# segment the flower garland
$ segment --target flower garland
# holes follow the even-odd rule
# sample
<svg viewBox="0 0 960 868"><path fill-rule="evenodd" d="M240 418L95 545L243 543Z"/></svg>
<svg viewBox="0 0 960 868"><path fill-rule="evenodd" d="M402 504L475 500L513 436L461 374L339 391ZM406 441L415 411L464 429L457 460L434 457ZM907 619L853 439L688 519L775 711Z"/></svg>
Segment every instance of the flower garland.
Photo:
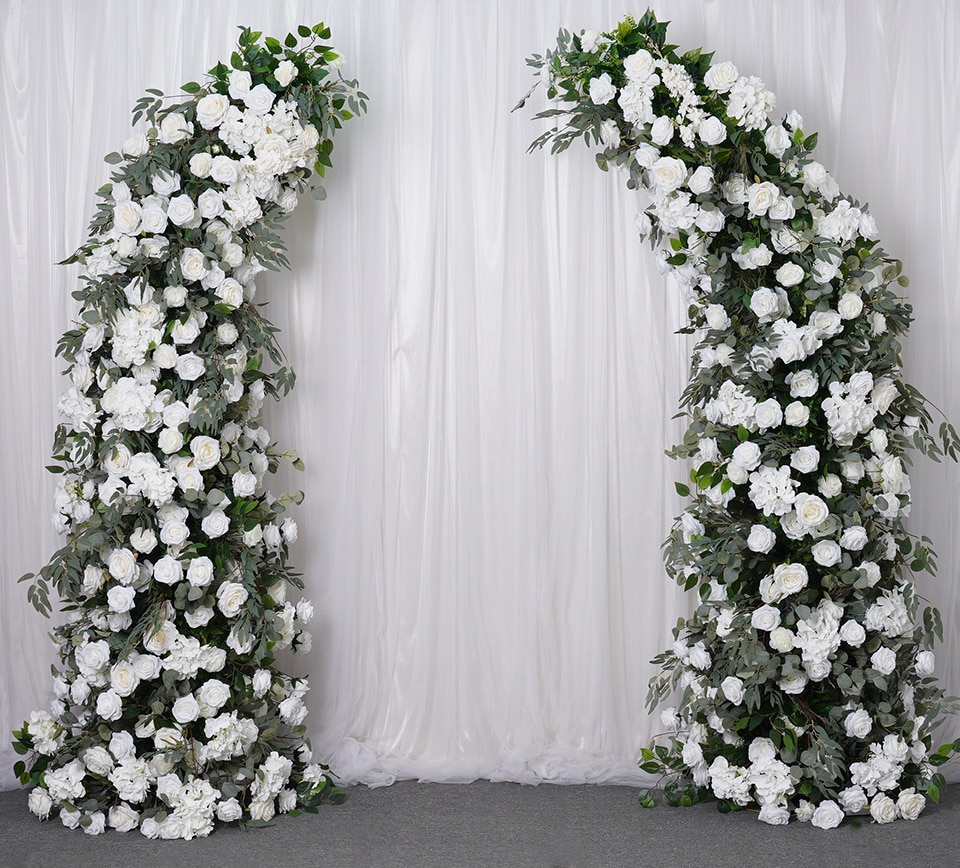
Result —
<svg viewBox="0 0 960 868"><path fill-rule="evenodd" d="M55 586L70 617L54 634L60 660L51 712L36 711L14 736L19 779L32 786L29 808L43 820L56 811L64 824L91 834L138 829L147 837L188 839L209 834L216 820L257 825L280 811L315 810L322 799L342 800L324 765L312 763L304 725L307 678L293 679L275 666L277 651L310 649L311 602L286 600L287 586L304 587L287 562L298 525L283 512L303 494L270 495L262 486L282 458L303 467L294 451L278 452L260 421L264 398L288 393L295 379L254 299L257 273L287 264L277 227L295 207L308 179L329 167L334 132L366 107L366 96L339 74L344 57L326 44L331 31L320 23L280 42L243 27L231 63L214 66L205 85L186 83L188 98L165 106L162 92L153 89L135 105L134 123L145 117L149 127L105 159L117 168L101 191L88 242L66 261L83 263L79 324L62 336L56 351L68 361L72 385L60 400L52 470L57 474L55 525L68 539L28 588L30 600L42 614L50 614L49 587ZM279 368L272 374L263 368L266 358Z"/></svg>
<svg viewBox="0 0 960 868"><path fill-rule="evenodd" d="M650 681L650 711L679 689L679 704L662 712L669 739L642 751L642 769L671 777L664 790L668 804L687 804L712 794L724 812L754 804L765 822L781 825L793 816L827 829L867 809L877 822L914 818L945 784L935 767L947 761L960 742L931 752L931 734L944 712L954 710L934 681L933 639L942 639L941 615L929 606L916 626L919 604L910 571L936 570L928 539L914 539L903 527L911 502L906 450L912 445L934 458L958 456L958 434L945 422L938 441L929 432L926 399L902 379L899 338L911 322L911 309L894 291L908 282L877 244L877 227L867 209L845 194L813 153L816 142L795 110L774 122L775 96L756 78L696 50L679 56L666 41L666 26L649 12L638 22L628 17L611 33L559 33L557 50L528 59L560 106L538 113L537 118L564 118L566 125L548 130L530 146L562 151L577 137L602 146L596 162L620 169L649 202L636 222L689 299L689 332L699 337L682 403L690 422L682 443L667 454L692 461L691 485L677 484L680 495L692 498L664 545L668 575L699 596L699 607L675 629L675 644L652 661L661 671ZM640 803L652 807L654 798L645 790Z"/></svg>

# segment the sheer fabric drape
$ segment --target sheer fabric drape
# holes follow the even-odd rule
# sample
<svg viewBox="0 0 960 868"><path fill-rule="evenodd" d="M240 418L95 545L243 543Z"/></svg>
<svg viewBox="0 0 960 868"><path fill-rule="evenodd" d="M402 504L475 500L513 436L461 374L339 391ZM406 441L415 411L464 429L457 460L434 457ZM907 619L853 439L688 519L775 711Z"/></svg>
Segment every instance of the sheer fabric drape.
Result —
<svg viewBox="0 0 960 868"><path fill-rule="evenodd" d="M683 303L633 233L636 202L617 175L602 175L582 148L557 157L523 152L540 128L529 117L546 99L539 91L522 114L509 111L531 82L523 58L550 45L559 27L605 29L617 23L623 4L596 0L516 3L378 0L46 3L2 2L0 199L5 229L0 240L0 436L3 488L0 506L0 732L47 702L53 649L16 578L43 563L60 543L48 521L54 481L44 472L62 382L52 350L73 313L74 270L52 266L83 241L95 189L108 177L101 159L129 134L129 109L146 86L172 91L230 53L237 23L282 36L297 23L325 19L370 99L370 113L338 135L326 204L299 208L287 232L293 271L264 278L260 291L300 377L293 395L267 411L273 437L300 450L308 469L276 482L305 489L296 554L318 613L313 651L290 665L311 676L309 727L316 748L348 782L387 783L399 776L455 782L481 777L522 781L636 781L635 753L659 727L643 708L651 657L670 641L670 629L690 603L662 574L658 547L681 503L672 488L685 471L662 455L683 429L672 417L685 379L688 345L672 332L683 323ZM704 46L765 81L821 135L820 155L848 193L871 204L887 249L904 260L917 319L905 350L908 377L956 420L960 316L954 282L960 222L960 120L955 108L960 7L947 2L687 2L652 2L683 47ZM937 541L942 575L920 583L945 616L946 643L938 649L938 671L948 692L960 693L960 473L917 461L911 527ZM0 786L12 786L12 750L0 744ZM943 738L960 734L950 720Z"/></svg>

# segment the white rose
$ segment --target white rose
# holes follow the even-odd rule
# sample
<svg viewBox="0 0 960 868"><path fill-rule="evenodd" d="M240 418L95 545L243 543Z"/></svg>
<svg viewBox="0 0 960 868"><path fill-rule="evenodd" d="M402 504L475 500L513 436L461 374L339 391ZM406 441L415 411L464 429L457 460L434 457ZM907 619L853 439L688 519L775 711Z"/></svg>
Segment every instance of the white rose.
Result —
<svg viewBox="0 0 960 868"><path fill-rule="evenodd" d="M222 583L217 591L218 607L223 614L229 618L235 617L239 612L241 608L248 598L249 594L245 587L238 583L226 581Z"/></svg>
<svg viewBox="0 0 960 868"><path fill-rule="evenodd" d="M201 704L208 706L212 709L218 710L229 701L231 694L228 685L221 681L216 679L211 679L204 683L198 692L197 696Z"/></svg>
<svg viewBox="0 0 960 868"><path fill-rule="evenodd" d="M831 498L838 496L842 490L842 480L835 474L827 474L818 481L818 489L824 497Z"/></svg>
<svg viewBox="0 0 960 868"><path fill-rule="evenodd" d="M747 545L750 550L759 553L769 553L776 543L776 533L764 525L754 524L751 528L747 541Z"/></svg>
<svg viewBox="0 0 960 868"><path fill-rule="evenodd" d="M750 441L745 441L738 444L732 454L732 460L742 467L749 471L755 470L760 463L761 459L761 451L758 445Z"/></svg>
<svg viewBox="0 0 960 868"><path fill-rule="evenodd" d="M200 327L198 322L194 315L189 315L185 321L176 320L170 332L170 336L174 343L180 346L192 343L200 335ZM177 361L174 360L174 367Z"/></svg>
<svg viewBox="0 0 960 868"><path fill-rule="evenodd" d="M808 681L806 673L794 671L789 675L785 676L778 681L778 687L785 693L792 695L796 695L802 693Z"/></svg>
<svg viewBox="0 0 960 868"><path fill-rule="evenodd" d="M685 180L687 173L685 163L673 157L660 157L649 170L653 184L662 192L671 192L679 188Z"/></svg>
<svg viewBox="0 0 960 868"><path fill-rule="evenodd" d="M804 165L802 172L804 183L807 186L817 191L827 178L827 173L825 167L820 163L816 161L812 161Z"/></svg>
<svg viewBox="0 0 960 868"><path fill-rule="evenodd" d="M131 831L137 828L139 824L139 813L126 803L122 802L111 807L108 814L108 822L109 826L119 832L124 832Z"/></svg>
<svg viewBox="0 0 960 868"><path fill-rule="evenodd" d="M879 378L875 383L871 392L870 402L878 414L882 415L886 413L892 402L899 396L899 391L895 383L888 378Z"/></svg>
<svg viewBox="0 0 960 868"><path fill-rule="evenodd" d="M795 499L794 506L798 521L803 527L814 528L826 521L829 515L829 509L824 501L816 495L801 493Z"/></svg>
<svg viewBox="0 0 960 868"><path fill-rule="evenodd" d="M744 467L734 462L727 464L726 473L727 478L735 485L741 485L746 483L748 479L748 472Z"/></svg>
<svg viewBox="0 0 960 868"><path fill-rule="evenodd" d="M799 563L779 564L774 570L773 578L776 585L784 596L797 593L808 585L808 573L805 566Z"/></svg>
<svg viewBox="0 0 960 868"><path fill-rule="evenodd" d="M185 303L187 294L185 286L168 286L164 288L163 293L164 302L170 307L177 307L181 306Z"/></svg>
<svg viewBox="0 0 960 868"><path fill-rule="evenodd" d="M863 302L859 294L855 292L846 292L840 298L838 302L838 311L842 319L846 320L850 320L859 316L863 309Z"/></svg>
<svg viewBox="0 0 960 868"><path fill-rule="evenodd" d="M216 128L223 120L230 106L228 98L224 95L216 93L212 93L204 96L197 102L196 113L197 120L203 129L208 130Z"/></svg>
<svg viewBox="0 0 960 868"><path fill-rule="evenodd" d="M896 654L892 649L885 647L881 647L872 654L870 661L872 667L882 675L887 675L894 671L896 667Z"/></svg>
<svg viewBox="0 0 960 868"><path fill-rule="evenodd" d="M782 626L770 631L769 642L772 649L780 653L787 653L794 648L794 633L790 630Z"/></svg>
<svg viewBox="0 0 960 868"><path fill-rule="evenodd" d="M192 585L198 587L204 587L210 584L214 576L214 570L212 561L207 556L200 556L190 560L186 573L187 581Z"/></svg>
<svg viewBox="0 0 960 868"><path fill-rule="evenodd" d="M935 656L933 652L928 650L922 650L917 653L915 666L918 677L929 677L934 674L935 666Z"/></svg>
<svg viewBox="0 0 960 868"><path fill-rule="evenodd" d="M181 180L180 175L162 170L151 177L151 186L155 193L161 196L170 196L180 189L181 185Z"/></svg>
<svg viewBox="0 0 960 868"><path fill-rule="evenodd" d="M810 473L817 469L820 457L819 450L814 446L805 446L794 451L791 456L790 466L799 472L804 473Z"/></svg>
<svg viewBox="0 0 960 868"><path fill-rule="evenodd" d="M205 178L209 176L212 168L212 158L207 152L197 152L191 158L189 162L189 168L192 175L199 178Z"/></svg>
<svg viewBox="0 0 960 868"><path fill-rule="evenodd" d="M862 570L868 585L872 588L876 583L880 581L880 566L872 561L865 561L856 568Z"/></svg>
<svg viewBox="0 0 960 868"><path fill-rule="evenodd" d="M239 335L237 328L233 323L227 322L220 324L217 329L217 341L222 345L228 346L233 344L237 339Z"/></svg>
<svg viewBox="0 0 960 868"><path fill-rule="evenodd" d="M119 696L124 697L128 696L136 689L140 682L140 678L131 662L127 660L121 660L111 669L110 686Z"/></svg>
<svg viewBox="0 0 960 868"><path fill-rule="evenodd" d="M845 529L839 541L840 546L849 551L858 551L862 550L868 541L867 533L864 527L857 525L853 525Z"/></svg>
<svg viewBox="0 0 960 868"><path fill-rule="evenodd" d="M717 64L713 64L704 76L704 84L709 88L719 93L724 93L728 91L736 84L739 77L739 73L736 67L728 61Z"/></svg>
<svg viewBox="0 0 960 868"><path fill-rule="evenodd" d="M832 668L829 660L820 659L804 661L804 668L811 681L816 682L824 680L830 673Z"/></svg>
<svg viewBox="0 0 960 868"><path fill-rule="evenodd" d="M761 403L758 403L755 408L754 416L757 426L761 429L766 429L778 427L783 422L783 411L779 404L775 398L771 398Z"/></svg>
<svg viewBox="0 0 960 868"><path fill-rule="evenodd" d="M252 682L253 686L254 696L258 698L263 696L271 686L272 680L272 676L269 670L259 669L255 672Z"/></svg>
<svg viewBox="0 0 960 868"><path fill-rule="evenodd" d="M113 224L117 232L127 235L133 235L139 232L141 224L141 207L138 203L131 201L126 201L115 205L113 212Z"/></svg>
<svg viewBox="0 0 960 868"><path fill-rule="evenodd" d="M186 282L194 282L202 279L207 270L203 253L199 250L194 248L187 248L181 253L180 260L180 265L182 276Z"/></svg>
<svg viewBox="0 0 960 868"><path fill-rule="evenodd" d="M216 816L221 822L228 823L233 822L240 819L243 814L243 810L236 798L230 798L230 799L219 802L216 809Z"/></svg>
<svg viewBox="0 0 960 868"><path fill-rule="evenodd" d="M255 475L247 471L238 471L232 475L232 485L234 493L237 497L249 497L255 493L257 486L257 479Z"/></svg>
<svg viewBox="0 0 960 868"><path fill-rule="evenodd" d="M609 73L604 73L599 77L591 80L589 86L589 94L592 102L596 105L603 105L609 102L616 96L617 90L613 85Z"/></svg>
<svg viewBox="0 0 960 868"><path fill-rule="evenodd" d="M907 820L916 820L925 807L926 803L926 798L923 794L919 793L913 788L909 788L901 791L897 800L897 808L901 818Z"/></svg>
<svg viewBox="0 0 960 868"><path fill-rule="evenodd" d="M777 282L782 286L788 288L796 285L802 282L805 276L803 269L794 263L790 262L780 267L776 273Z"/></svg>
<svg viewBox="0 0 960 868"><path fill-rule="evenodd" d="M759 590L761 598L764 603L774 603L779 602L782 598L782 591L775 582L772 574L761 579L759 586Z"/></svg>
<svg viewBox="0 0 960 868"><path fill-rule="evenodd" d="M919 431L920 423L919 417L915 416L904 416L901 425L903 435L908 438L911 438Z"/></svg>
<svg viewBox="0 0 960 868"><path fill-rule="evenodd" d="M839 793L840 803L844 810L848 814L856 814L864 810L868 802L867 798L861 786L852 786Z"/></svg>
<svg viewBox="0 0 960 868"><path fill-rule="evenodd" d="M697 642L694 646L689 649L687 661L691 667L703 671L709 668L711 664L711 655L705 648L703 642Z"/></svg>
<svg viewBox="0 0 960 868"><path fill-rule="evenodd" d="M725 141L727 137L727 127L719 118L711 115L701 122L698 130L698 134L702 142L709 146L717 145Z"/></svg>
<svg viewBox="0 0 960 868"><path fill-rule="evenodd" d="M183 568L181 562L177 559L170 555L165 555L154 564L153 574L153 578L157 581L167 585L174 585L180 582L183 577Z"/></svg>
<svg viewBox="0 0 960 868"><path fill-rule="evenodd" d="M813 545L811 550L815 562L822 566L829 568L839 563L842 558L842 551L839 545L835 542L831 540L821 540Z"/></svg>
<svg viewBox="0 0 960 868"><path fill-rule="evenodd" d="M110 611L120 613L127 612L133 609L136 604L136 592L133 587L122 585L117 585L110 588L107 594L107 600Z"/></svg>
<svg viewBox="0 0 960 868"><path fill-rule="evenodd" d="M31 812L35 814L39 819L44 820L48 818L53 806L53 802L47 790L41 787L35 787L31 792L28 801L28 806Z"/></svg>
<svg viewBox="0 0 960 868"><path fill-rule="evenodd" d="M869 735L873 728L873 720L869 713L863 709L859 709L848 714L844 720L844 724L847 736L851 738L866 739Z"/></svg>
<svg viewBox="0 0 960 868"><path fill-rule="evenodd" d="M159 125L159 138L162 143L169 144L176 144L188 138L193 133L193 125L187 121L183 114L173 112L164 116Z"/></svg>
<svg viewBox="0 0 960 868"><path fill-rule="evenodd" d="M758 818L760 821L770 825L788 825L790 817L790 812L788 808L780 805L766 803L760 807Z"/></svg>
<svg viewBox="0 0 960 868"><path fill-rule="evenodd" d="M158 436L158 447L166 454L172 454L178 452L183 446L183 436L179 429L171 428L163 428Z"/></svg>
<svg viewBox="0 0 960 868"><path fill-rule="evenodd" d="M745 178L742 174L734 174L722 183L722 188L724 196L727 202L734 205L745 204L747 200L747 186Z"/></svg>
<svg viewBox="0 0 960 868"><path fill-rule="evenodd" d="M138 551L145 554L150 553L155 547L157 543L157 537L151 529L137 528L131 535L130 540L131 545Z"/></svg>
<svg viewBox="0 0 960 868"><path fill-rule="evenodd" d="M198 209L202 218L207 219L213 219L224 213L224 207L222 195L216 190L212 189L207 189L198 197L197 204Z"/></svg>
<svg viewBox="0 0 960 868"><path fill-rule="evenodd" d="M743 683L741 679L734 676L728 676L721 684L721 690L728 701L736 706L742 703L744 695Z"/></svg>
<svg viewBox="0 0 960 868"><path fill-rule="evenodd" d="M783 221L791 220L796 214L796 209L791 199L787 197L782 196L771 204L766 214L770 220Z"/></svg>
<svg viewBox="0 0 960 868"><path fill-rule="evenodd" d="M757 216L764 216L770 207L775 203L780 196L780 192L776 185L768 181L749 185L747 192L747 203L750 214Z"/></svg>
<svg viewBox="0 0 960 868"><path fill-rule="evenodd" d="M749 305L752 312L760 319L770 318L778 314L780 306L780 300L776 293L771 289L766 287L760 287L752 294Z"/></svg>
<svg viewBox="0 0 960 868"><path fill-rule="evenodd" d="M185 227L194 222L197 216L197 212L192 199L186 194L182 194L171 199L168 206L167 213L168 219L175 225L181 227Z"/></svg>
<svg viewBox="0 0 960 868"><path fill-rule="evenodd" d="M766 131L764 137L764 141L767 152L779 159L791 144L790 136L786 129L781 125L772 125Z"/></svg>
<svg viewBox="0 0 960 868"><path fill-rule="evenodd" d="M171 369L175 367L178 356L175 347L169 344L161 344L155 348L153 355L153 361L160 369L165 370Z"/></svg>
<svg viewBox="0 0 960 868"><path fill-rule="evenodd" d="M687 186L693 193L699 195L709 192L714 187L714 174L713 169L707 166L699 166L688 179Z"/></svg>
<svg viewBox="0 0 960 868"><path fill-rule="evenodd" d="M891 798L882 793L878 793L873 799L871 803L870 810L871 817L879 824L885 824L893 822L897 817L897 805Z"/></svg>
<svg viewBox="0 0 960 868"><path fill-rule="evenodd" d="M84 750L81 760L85 768L93 774L103 777L107 776L111 772L115 765L114 758L106 749L98 745Z"/></svg>
<svg viewBox="0 0 960 868"><path fill-rule="evenodd" d="M243 288L239 282L232 278L227 278L216 288L215 293L222 303L233 309L239 308L243 304L244 298L244 292Z"/></svg>
<svg viewBox="0 0 960 868"><path fill-rule="evenodd" d="M297 74L297 67L291 60L285 59L279 63L277 67L274 71L274 76L281 87L287 87Z"/></svg>
<svg viewBox="0 0 960 868"><path fill-rule="evenodd" d="M241 101L244 95L249 92L252 84L250 73L245 70L232 70L228 78L228 91L231 98L237 101Z"/></svg>
<svg viewBox="0 0 960 868"><path fill-rule="evenodd" d="M137 675L141 680L150 681L158 677L162 668L161 659L152 654L142 654L134 653L130 661ZM129 751L133 751L132 741ZM120 757L118 753L114 751L115 756ZM121 734L115 734L116 737Z"/></svg>
<svg viewBox="0 0 960 868"><path fill-rule="evenodd" d="M235 184L239 178L239 163L231 158L224 155L217 155L213 160L210 176L215 182L228 186Z"/></svg>
<svg viewBox="0 0 960 868"><path fill-rule="evenodd" d="M817 806L811 818L811 824L819 828L826 829L831 829L837 827L844 818L844 811L832 800L824 800Z"/></svg>
<svg viewBox="0 0 960 868"><path fill-rule="evenodd" d="M148 152L150 147L149 142L145 134L141 133L135 133L125 140L121 148L122 153L127 156L136 158L142 156Z"/></svg>
<svg viewBox="0 0 960 868"><path fill-rule="evenodd" d="M189 611L185 612L184 617L190 627L196 628L204 626L211 620L215 613L211 607L201 606Z"/></svg>
<svg viewBox="0 0 960 868"><path fill-rule="evenodd" d="M192 352L180 356L177 361L176 370L179 377L183 380L190 382L197 380L205 373L205 362L203 358Z"/></svg>
<svg viewBox="0 0 960 868"><path fill-rule="evenodd" d="M771 631L780 625L780 621L781 615L779 609L770 605L763 605L754 611L750 622L755 630Z"/></svg>
<svg viewBox="0 0 960 868"><path fill-rule="evenodd" d="M101 692L97 698L96 707L96 714L104 720L109 721L118 720L122 715L123 711L121 698L113 689Z"/></svg>
<svg viewBox="0 0 960 868"><path fill-rule="evenodd" d="M266 114L270 111L275 99L275 95L266 84L259 84L252 88L241 97L249 113L255 116L261 116Z"/></svg>
<svg viewBox="0 0 960 868"><path fill-rule="evenodd" d="M815 396L819 388L819 381L815 374L808 368L793 372L788 378L791 397L798 398Z"/></svg>
<svg viewBox="0 0 960 868"><path fill-rule="evenodd" d="M658 116L651 126L650 132L651 140L657 145L662 147L670 142L673 137L675 129L672 119L665 116Z"/></svg>
<svg viewBox="0 0 960 868"><path fill-rule="evenodd" d="M710 210L701 209L696 219L695 224L703 233L715 233L720 231L725 225L725 219L721 211L716 209ZM649 230L642 235L649 235Z"/></svg>
<svg viewBox="0 0 960 868"><path fill-rule="evenodd" d="M200 706L197 700L192 693L179 697L173 705L172 712L174 719L182 725L196 720L200 715Z"/></svg>
<svg viewBox="0 0 960 868"><path fill-rule="evenodd" d="M122 584L130 584L139 573L136 557L129 549L124 548L111 550L107 560L108 569L112 577Z"/></svg>
<svg viewBox="0 0 960 868"><path fill-rule="evenodd" d="M866 633L864 628L859 622L852 620L848 620L840 627L839 634L842 640L852 647L859 647L866 640Z"/></svg>
<svg viewBox="0 0 960 868"><path fill-rule="evenodd" d="M203 532L211 539L221 537L229 531L230 521L222 509L219 508L212 511L202 520L201 525Z"/></svg>
<svg viewBox="0 0 960 868"><path fill-rule="evenodd" d="M198 435L191 440L190 448L193 455L196 467L201 471L213 468L221 461L220 441L208 436Z"/></svg>
<svg viewBox="0 0 960 868"><path fill-rule="evenodd" d="M730 319L722 305L716 304L710 304L703 310L708 327L713 330L722 330L728 328L731 323Z"/></svg>

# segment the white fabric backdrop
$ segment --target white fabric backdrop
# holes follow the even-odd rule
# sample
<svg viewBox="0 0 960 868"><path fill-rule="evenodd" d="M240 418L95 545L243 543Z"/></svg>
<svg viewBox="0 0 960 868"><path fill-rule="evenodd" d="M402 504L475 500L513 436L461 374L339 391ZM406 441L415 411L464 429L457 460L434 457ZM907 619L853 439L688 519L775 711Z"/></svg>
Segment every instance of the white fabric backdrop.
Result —
<svg viewBox="0 0 960 868"><path fill-rule="evenodd" d="M300 376L297 391L267 412L274 437L300 450L309 469L292 482L307 491L296 555L319 613L314 650L299 666L312 682L310 728L316 747L348 781L504 779L607 782L636 780L635 751L658 729L643 708L650 659L666 642L687 601L662 575L658 546L680 504L672 489L683 470L662 456L681 430L671 419L685 378L687 346L671 332L681 325L682 306L632 232L634 204L619 177L600 174L587 151L526 155L542 93L520 114L509 110L531 83L524 57L552 45L558 28L612 28L624 11L621 1L333 0L326 2L43 2L0 2L2 31L0 192L5 230L0 238L0 474L0 734L46 703L52 647L16 578L41 566L60 543L49 522L53 480L44 472L61 384L53 350L73 311L74 271L51 265L82 242L95 190L107 176L101 159L129 134L129 109L146 86L172 90L229 55L239 23L281 36L297 23L325 19L370 99L370 115L348 125L337 141L325 205L304 201L287 233L294 271L264 279L261 290ZM763 79L822 136L819 153L847 191L872 205L886 247L905 261L918 318L906 348L907 375L956 421L960 319L954 262L960 230L959 4L929 3L663 0L651 3L682 47L704 46ZM960 693L960 473L922 461L915 471L913 529L937 540L942 576L922 585L944 613L948 641L938 651L938 670L949 693ZM12 786L12 751L0 735L0 786Z"/></svg>

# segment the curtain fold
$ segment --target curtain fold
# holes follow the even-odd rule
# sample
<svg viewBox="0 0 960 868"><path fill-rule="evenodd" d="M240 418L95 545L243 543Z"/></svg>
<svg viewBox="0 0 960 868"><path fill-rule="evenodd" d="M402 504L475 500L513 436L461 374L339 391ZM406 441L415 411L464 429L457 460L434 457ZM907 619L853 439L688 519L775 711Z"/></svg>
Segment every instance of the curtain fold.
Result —
<svg viewBox="0 0 960 868"><path fill-rule="evenodd" d="M74 312L75 269L53 266L83 241L95 191L108 176L102 157L129 135L129 109L147 86L172 91L229 55L239 23L276 35L323 18L370 101L370 112L338 134L324 204L303 203L287 226L292 271L264 276L258 293L299 376L295 392L265 412L273 438L300 451L308 469L280 473L273 490L304 489L295 556L316 609L313 651L288 665L311 680L309 731L316 751L348 782L387 784L394 779L637 782L636 753L659 728L643 708L651 658L671 641L671 629L692 603L662 573L659 546L681 504L673 485L687 470L662 454L682 435L682 420L673 419L689 366L683 301L633 231L638 202L617 173L600 174L589 152L524 153L545 122L530 119L546 102L541 88L520 113L510 111L532 82L523 58L551 46L560 27L608 29L616 24L623 5L603 0L470 1L328 0L169 2L30 3L2 2L0 200L6 229L1 239L0 440L4 494L0 501L0 728L6 732L48 701L53 647L16 578L40 567L60 544L49 521L54 481L45 471L62 381L52 351ZM960 117L955 110L960 6L940 0L917 6L894 1L662 0L650 4L683 48L702 46L762 79L820 135L819 157L849 194L870 204L888 252L903 259L917 319L905 345L906 377L959 421L960 322L953 259L960 230ZM948 694L960 694L960 471L916 459L910 529L932 537L940 555L940 577L920 577L921 589L943 612L946 640L937 650L937 671ZM13 787L13 751L0 738L0 787ZM943 740L960 735L957 719L943 728Z"/></svg>

